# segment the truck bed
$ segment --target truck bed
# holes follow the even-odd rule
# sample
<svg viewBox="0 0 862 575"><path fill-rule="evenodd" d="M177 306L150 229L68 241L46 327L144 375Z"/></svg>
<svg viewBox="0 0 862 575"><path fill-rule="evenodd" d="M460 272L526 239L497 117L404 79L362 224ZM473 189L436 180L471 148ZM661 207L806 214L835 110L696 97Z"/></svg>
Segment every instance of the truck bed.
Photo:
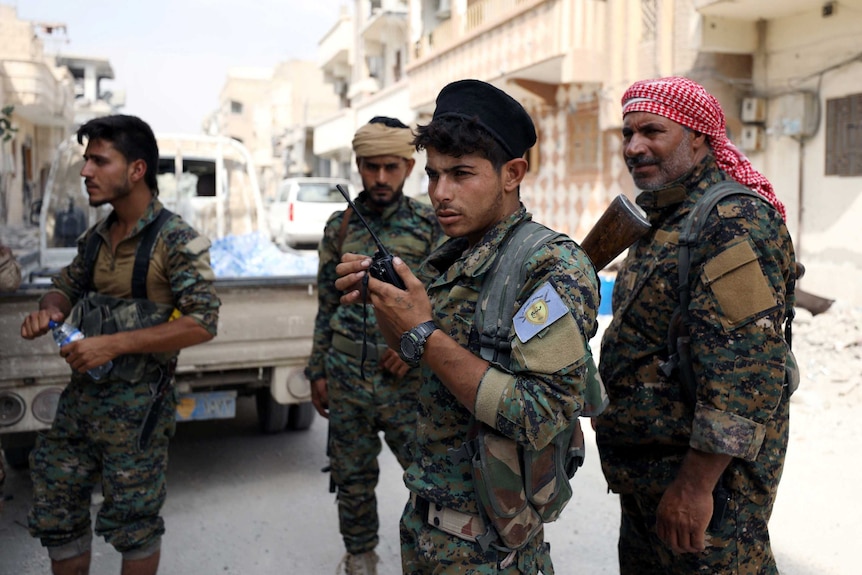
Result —
<svg viewBox="0 0 862 575"><path fill-rule="evenodd" d="M215 285L222 302L217 337L206 343L181 351L177 374L201 374L214 371L258 368L263 365L304 365L310 352L317 305L315 277L268 277L216 280ZM0 388L20 387L37 380L41 383L67 383L70 369L60 356L51 337L46 336L30 341L20 338L20 327L24 317L38 307L38 300L48 289L48 285L30 284L13 294L5 294L0 302Z"/></svg>

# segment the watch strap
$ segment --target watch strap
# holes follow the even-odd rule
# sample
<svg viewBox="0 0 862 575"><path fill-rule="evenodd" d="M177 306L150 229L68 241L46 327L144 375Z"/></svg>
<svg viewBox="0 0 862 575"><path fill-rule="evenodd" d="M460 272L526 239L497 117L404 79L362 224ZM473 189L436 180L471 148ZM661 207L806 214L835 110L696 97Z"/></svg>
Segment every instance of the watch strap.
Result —
<svg viewBox="0 0 862 575"><path fill-rule="evenodd" d="M418 324L411 331L415 333L424 340L427 340L427 337L437 329L438 329L434 322L431 320Z"/></svg>

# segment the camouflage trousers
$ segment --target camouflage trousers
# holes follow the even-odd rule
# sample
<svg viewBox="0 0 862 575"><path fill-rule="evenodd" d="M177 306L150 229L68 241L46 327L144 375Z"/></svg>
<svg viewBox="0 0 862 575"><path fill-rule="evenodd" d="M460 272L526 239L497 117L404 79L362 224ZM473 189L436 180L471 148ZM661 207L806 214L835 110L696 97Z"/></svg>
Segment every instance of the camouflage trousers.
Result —
<svg viewBox="0 0 862 575"><path fill-rule="evenodd" d="M332 480L336 484L340 533L348 553L358 554L373 550L378 544L379 521L375 491L379 476L378 456L382 448L379 432L404 469L411 462L412 446L415 439L416 405L419 370L414 368L402 381L379 368L376 360L366 360L364 368L366 379L360 376L360 360L332 350L326 360L327 385L330 413L328 450L330 457Z"/></svg>
<svg viewBox="0 0 862 575"><path fill-rule="evenodd" d="M656 511L660 497L655 495L645 495L621 494L620 498L622 513L619 544L620 575L685 575L697 573L731 575L778 575L778 570L771 548L767 525L772 506L771 502L767 507L756 505L737 493L732 495L720 529L707 532L707 549L701 553L675 554L659 540L655 529Z"/></svg>
<svg viewBox="0 0 862 575"><path fill-rule="evenodd" d="M484 552L477 542L465 540L440 530L429 524L427 510L414 503L415 498L411 497L405 507L400 524L402 570L404 575L447 575L456 573L460 575L535 575L539 573L546 575L555 575L549 552L549 544L544 543L543 529L523 548L510 557L510 553L490 548Z"/></svg>
<svg viewBox="0 0 862 575"><path fill-rule="evenodd" d="M154 545L164 532L164 523L159 514L166 496L165 472L167 467L169 438L174 435L176 399L174 392L168 393L149 443L142 451L137 447L140 429L151 400L150 385L145 381L134 384L116 380L103 382L73 381L63 391L52 428L39 434L30 461L33 486L33 504L28 517L30 533L48 548L66 546L91 537L90 497L95 485L101 484L104 501L96 517L95 532L123 554Z"/></svg>

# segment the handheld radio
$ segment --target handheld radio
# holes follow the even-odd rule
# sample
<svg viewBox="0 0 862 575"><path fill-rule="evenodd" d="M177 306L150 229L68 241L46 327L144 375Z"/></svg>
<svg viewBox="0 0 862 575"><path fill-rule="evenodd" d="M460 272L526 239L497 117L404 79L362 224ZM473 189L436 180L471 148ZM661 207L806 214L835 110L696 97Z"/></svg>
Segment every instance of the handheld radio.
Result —
<svg viewBox="0 0 862 575"><path fill-rule="evenodd" d="M370 227L362 215L356 208L344 187L339 184L336 187L346 200L358 217L373 239L377 246L378 250L372 258L372 262L369 271L370 275L376 279L393 285L401 289L406 289L405 285L394 269L393 264L393 256L382 243Z"/></svg>

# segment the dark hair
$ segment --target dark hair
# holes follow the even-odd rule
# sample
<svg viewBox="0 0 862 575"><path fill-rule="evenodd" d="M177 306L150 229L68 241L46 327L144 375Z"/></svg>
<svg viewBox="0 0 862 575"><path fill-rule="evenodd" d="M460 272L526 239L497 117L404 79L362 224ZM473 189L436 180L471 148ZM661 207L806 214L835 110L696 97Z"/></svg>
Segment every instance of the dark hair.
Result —
<svg viewBox="0 0 862 575"><path fill-rule="evenodd" d="M409 129L409 127L402 122L396 118L389 117L383 116L375 116L367 123L372 124L383 124L388 127L391 128Z"/></svg>
<svg viewBox="0 0 862 575"><path fill-rule="evenodd" d="M480 125L477 118L467 118L455 116L446 116L432 120L428 125L419 125L416 130L413 143L418 151L431 147L443 154L454 157L460 157L470 154L476 154L489 161L498 173L510 158L508 154L494 137L484 128Z"/></svg>
<svg viewBox="0 0 862 575"><path fill-rule="evenodd" d="M88 141L103 140L111 143L115 149L123 155L127 162L132 162L140 159L144 161L146 165L145 182L154 194L158 194L157 174L159 155L158 146L153 131L149 125L138 117L127 115L110 115L93 119L80 126L77 131L77 140L81 145L86 137Z"/></svg>

